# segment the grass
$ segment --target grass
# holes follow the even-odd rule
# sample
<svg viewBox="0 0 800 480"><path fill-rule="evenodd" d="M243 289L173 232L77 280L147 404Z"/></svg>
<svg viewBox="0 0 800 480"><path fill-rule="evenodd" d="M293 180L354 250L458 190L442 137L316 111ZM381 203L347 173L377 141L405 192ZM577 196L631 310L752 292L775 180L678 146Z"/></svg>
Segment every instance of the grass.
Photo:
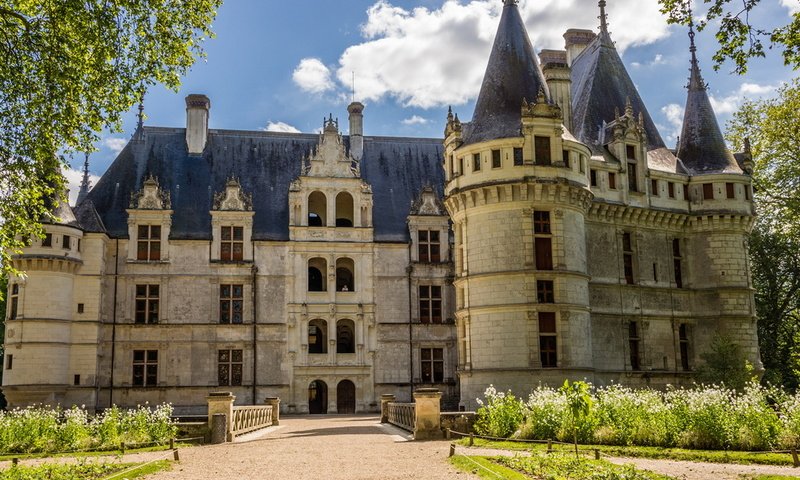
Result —
<svg viewBox="0 0 800 480"><path fill-rule="evenodd" d="M626 447L602 445L579 445L580 449L597 449L604 454L612 456L707 462L712 463L758 464L765 465L792 465L792 458L790 454L779 454L775 453L757 454L745 452L732 451L695 450L675 448L649 447L630 446ZM492 441L475 438L474 443L476 447L494 448L508 450L535 451L543 451L547 448L546 444L505 441ZM554 451L571 450L573 446L553 443ZM468 439L464 438L457 441L459 445L468 446Z"/></svg>
<svg viewBox="0 0 800 480"><path fill-rule="evenodd" d="M130 480L163 470L170 467L170 461L162 460L139 465L135 464L117 464L88 462L76 464L45 464L33 466L16 465L4 470L0 470L0 480L35 480L39 479L58 480L119 480L123 479Z"/></svg>
<svg viewBox="0 0 800 480"><path fill-rule="evenodd" d="M86 457L109 456L114 456L123 455L122 451L118 449L116 450L103 450L79 452L67 453L36 453L26 454L22 453L16 454L8 454L0 455L0 461L8 461L14 458L22 460L27 459L48 458L71 457L81 458ZM124 454L151 452L156 451L165 451L169 449L169 444L132 449L125 449ZM191 444L176 443L175 447L187 447Z"/></svg>
<svg viewBox="0 0 800 480"><path fill-rule="evenodd" d="M160 461L151 462L144 464L132 470L123 471L105 478L104 480L131 480L145 476L171 468L172 462L168 460L158 460Z"/></svg>
<svg viewBox="0 0 800 480"><path fill-rule="evenodd" d="M795 480L799 477L795 476L771 475L747 475L740 478L747 480Z"/></svg>
<svg viewBox="0 0 800 480"><path fill-rule="evenodd" d="M529 478L509 468L505 467L493 462L488 457L480 457L457 455L450 458L450 463L460 470L477 475L480 479L495 480L499 478L510 480L529 480Z"/></svg>

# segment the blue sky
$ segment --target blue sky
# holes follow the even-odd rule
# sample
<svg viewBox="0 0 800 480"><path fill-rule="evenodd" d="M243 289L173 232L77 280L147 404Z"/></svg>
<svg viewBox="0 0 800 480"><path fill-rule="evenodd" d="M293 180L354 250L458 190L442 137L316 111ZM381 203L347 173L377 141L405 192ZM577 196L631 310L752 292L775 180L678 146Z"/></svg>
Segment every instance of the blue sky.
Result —
<svg viewBox="0 0 800 480"><path fill-rule="evenodd" d="M355 74L356 99L366 104L364 126L366 135L441 137L448 104L465 120L470 119L502 7L502 0L348 0L344 2L309 0L294 2L226 0L213 24L216 37L205 44L207 59L194 65L177 94L158 85L145 98L146 125L180 127L185 125L185 95L202 92L211 98L210 127L241 130L286 129L314 132L328 113L345 120ZM686 29L667 26L655 0L608 0L610 31L633 79L668 145L673 145L682 118L689 59ZM781 82L789 81L795 73L783 65L778 51L768 52L767 58L752 61L747 76L733 75L729 64L714 72L711 57L716 46L711 28L697 35L698 57L722 126L743 99L770 95ZM568 28L598 28L597 0L521 0L520 9L536 48L563 48L562 33ZM101 176L130 137L136 125L135 108L124 116L123 132L104 132L89 165L93 176ZM800 11L800 0L762 0L753 23L766 26L788 23L790 11ZM78 182L77 172L67 172L71 185ZM80 169L84 158L75 158L71 167Z"/></svg>

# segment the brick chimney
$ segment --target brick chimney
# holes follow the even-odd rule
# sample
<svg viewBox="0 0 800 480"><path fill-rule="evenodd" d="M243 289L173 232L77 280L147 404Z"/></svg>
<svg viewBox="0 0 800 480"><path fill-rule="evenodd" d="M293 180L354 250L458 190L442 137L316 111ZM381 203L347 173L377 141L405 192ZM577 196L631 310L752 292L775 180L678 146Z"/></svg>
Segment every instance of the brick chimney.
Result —
<svg viewBox="0 0 800 480"><path fill-rule="evenodd" d="M597 35L592 30L574 29L569 29L563 36L565 40L566 58L568 66L571 66L574 60L588 45Z"/></svg>

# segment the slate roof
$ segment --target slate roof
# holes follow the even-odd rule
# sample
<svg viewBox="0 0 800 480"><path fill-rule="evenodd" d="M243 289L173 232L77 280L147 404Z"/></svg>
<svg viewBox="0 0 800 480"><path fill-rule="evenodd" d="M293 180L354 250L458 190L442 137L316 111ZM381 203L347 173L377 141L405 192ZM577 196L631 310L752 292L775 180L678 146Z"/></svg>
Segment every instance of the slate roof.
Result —
<svg viewBox="0 0 800 480"><path fill-rule="evenodd" d="M688 91L682 131L677 155L694 174L728 173L743 173L738 162L728 149L716 118L707 93L707 87L702 77L696 55L696 49L694 43L694 32L689 32L692 39L691 46L691 73L688 86Z"/></svg>
<svg viewBox="0 0 800 480"><path fill-rule="evenodd" d="M319 144L320 135L221 130L210 130L206 150L200 157L187 154L184 128L144 127L142 140L132 139L119 155L79 207L80 217L95 229L104 227L111 237L127 237L127 210L132 192L140 190L145 179L151 174L157 178L162 189L170 192L173 211L171 239L211 239L211 211L214 193L224 190L226 181L232 177L238 178L244 191L252 194L254 210L253 240L289 240L288 192L290 183L299 176L302 158ZM425 185L433 185L441 198L444 181L441 140L379 137L366 136L364 140L364 156L361 162L362 178L372 186L374 207L373 222L376 241L393 242L408 242L406 221L411 204ZM94 220L87 202L91 203L98 216ZM349 145L349 137L344 137L345 144Z"/></svg>
<svg viewBox="0 0 800 480"><path fill-rule="evenodd" d="M515 1L506 1L473 115L472 121L463 125L463 138L464 145L495 139L520 136L522 100L534 101L542 89L549 100L549 93L542 71Z"/></svg>

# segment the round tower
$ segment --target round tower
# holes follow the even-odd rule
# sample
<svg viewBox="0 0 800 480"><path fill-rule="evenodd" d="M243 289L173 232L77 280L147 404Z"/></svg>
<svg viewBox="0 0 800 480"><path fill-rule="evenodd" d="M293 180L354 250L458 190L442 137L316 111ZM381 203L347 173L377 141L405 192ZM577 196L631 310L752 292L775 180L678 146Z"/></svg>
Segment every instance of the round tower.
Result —
<svg viewBox="0 0 800 480"><path fill-rule="evenodd" d="M589 148L575 140L564 126L564 112L550 96L550 90L536 58L515 1L507 0L471 123L463 123L450 112L445 133L446 206L452 217L455 236L455 275L461 404L470 409L489 385L524 396L539 383L561 383L565 377L580 379L592 375L592 354L584 219L593 198L588 186Z"/></svg>

